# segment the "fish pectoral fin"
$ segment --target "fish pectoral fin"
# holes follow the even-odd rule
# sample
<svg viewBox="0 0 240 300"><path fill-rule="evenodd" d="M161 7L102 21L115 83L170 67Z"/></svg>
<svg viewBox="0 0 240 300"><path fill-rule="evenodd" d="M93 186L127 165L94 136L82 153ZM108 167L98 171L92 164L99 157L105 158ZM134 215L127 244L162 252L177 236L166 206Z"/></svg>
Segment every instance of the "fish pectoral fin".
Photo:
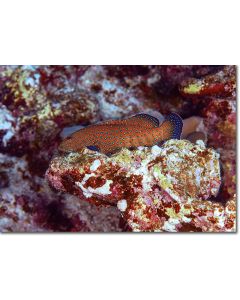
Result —
<svg viewBox="0 0 240 300"><path fill-rule="evenodd" d="M128 147L129 150L132 151L137 149L137 147Z"/></svg>

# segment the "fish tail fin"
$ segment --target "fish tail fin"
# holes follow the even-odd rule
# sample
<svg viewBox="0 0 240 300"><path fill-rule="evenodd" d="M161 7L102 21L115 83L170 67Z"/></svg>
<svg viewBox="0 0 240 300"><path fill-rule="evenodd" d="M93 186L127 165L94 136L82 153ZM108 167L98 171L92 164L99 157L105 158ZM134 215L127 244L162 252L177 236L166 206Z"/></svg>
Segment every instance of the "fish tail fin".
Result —
<svg viewBox="0 0 240 300"><path fill-rule="evenodd" d="M179 115L175 113L171 113L166 117L164 121L161 125L162 128L166 137L166 139L180 139L182 131L183 123L182 119Z"/></svg>

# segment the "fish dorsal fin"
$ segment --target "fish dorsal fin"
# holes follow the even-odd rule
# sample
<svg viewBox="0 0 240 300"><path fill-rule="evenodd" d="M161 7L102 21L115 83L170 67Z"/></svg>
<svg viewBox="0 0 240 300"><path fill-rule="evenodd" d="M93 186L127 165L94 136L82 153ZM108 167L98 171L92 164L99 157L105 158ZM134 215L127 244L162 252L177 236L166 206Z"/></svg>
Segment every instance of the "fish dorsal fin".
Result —
<svg viewBox="0 0 240 300"><path fill-rule="evenodd" d="M134 126L147 127L152 128L159 127L160 122L159 119L149 114L145 113L140 113L138 114L133 116L126 119L120 120L109 120L102 122L96 125L123 125L121 126L127 125Z"/></svg>
<svg viewBox="0 0 240 300"><path fill-rule="evenodd" d="M95 124L98 125L121 125L123 120L105 120L107 121L102 121L102 122Z"/></svg>
<svg viewBox="0 0 240 300"><path fill-rule="evenodd" d="M139 123L139 126L148 127L152 128L159 127L160 121L159 123L159 119L149 114L144 113L140 113L126 120L128 124L129 123L138 125Z"/></svg>

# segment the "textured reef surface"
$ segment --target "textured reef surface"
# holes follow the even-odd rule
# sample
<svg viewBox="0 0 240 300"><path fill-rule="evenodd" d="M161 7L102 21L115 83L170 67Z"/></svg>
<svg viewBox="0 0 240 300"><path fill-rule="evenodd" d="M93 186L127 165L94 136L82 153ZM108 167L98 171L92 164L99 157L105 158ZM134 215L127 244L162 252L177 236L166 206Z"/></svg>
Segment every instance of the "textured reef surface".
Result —
<svg viewBox="0 0 240 300"><path fill-rule="evenodd" d="M190 232L234 232L236 228L236 66L0 66L0 232L107 232L140 231ZM190 120L184 129L186 133L183 140L169 140L163 144L150 147L139 147L135 150L124 148L111 156L84 148L79 152L59 153L58 146L64 137L78 128L111 119L121 120L140 112L163 115L176 112L184 119ZM199 123L195 127L193 120Z"/></svg>
<svg viewBox="0 0 240 300"><path fill-rule="evenodd" d="M234 226L235 214L235 207L234 202L229 202L226 207L219 203L215 203L208 200L217 196L221 183L219 154L210 148L206 148L201 140L194 144L186 140L169 140L161 147L156 145L152 147L140 147L136 150L123 149L110 157L103 154L85 149L78 153L77 152L55 157L52 161L46 175L51 184L58 190L70 193L97 205L108 205L117 206L128 225L134 231L216 231L231 231Z"/></svg>

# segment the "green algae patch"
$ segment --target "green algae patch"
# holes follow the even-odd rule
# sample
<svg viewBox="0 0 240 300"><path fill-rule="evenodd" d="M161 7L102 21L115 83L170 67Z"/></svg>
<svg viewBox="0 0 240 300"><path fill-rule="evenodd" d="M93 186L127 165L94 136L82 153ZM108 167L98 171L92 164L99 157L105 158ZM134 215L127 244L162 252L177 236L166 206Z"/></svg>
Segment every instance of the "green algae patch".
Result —
<svg viewBox="0 0 240 300"><path fill-rule="evenodd" d="M183 89L184 93L189 94L197 94L201 91L202 87L202 84L200 83L192 83L194 84L189 84L188 86Z"/></svg>
<svg viewBox="0 0 240 300"><path fill-rule="evenodd" d="M153 171L153 173L156 179L160 180L159 181L160 186L164 189L171 188L173 187L172 184L167 177L162 174L159 166L154 166Z"/></svg>
<svg viewBox="0 0 240 300"><path fill-rule="evenodd" d="M123 149L115 155L112 157L114 157L114 161L116 162L130 164L132 160L131 153L128 149Z"/></svg>

